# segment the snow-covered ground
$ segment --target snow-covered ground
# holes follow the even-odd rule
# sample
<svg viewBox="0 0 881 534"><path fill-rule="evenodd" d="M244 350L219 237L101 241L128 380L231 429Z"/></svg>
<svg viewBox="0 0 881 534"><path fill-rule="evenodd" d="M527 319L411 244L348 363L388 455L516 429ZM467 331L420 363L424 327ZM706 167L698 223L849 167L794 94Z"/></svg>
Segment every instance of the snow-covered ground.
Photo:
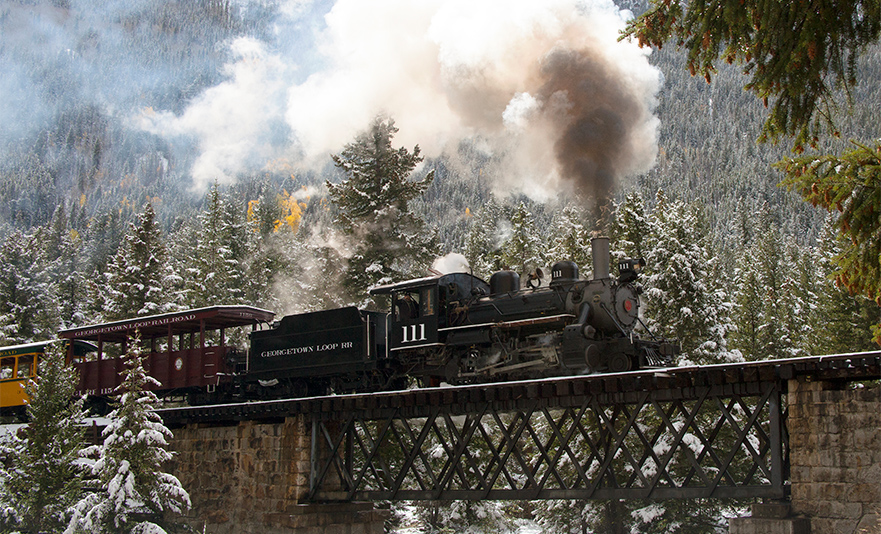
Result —
<svg viewBox="0 0 881 534"><path fill-rule="evenodd" d="M401 521L401 525L395 529L390 531L391 534L423 534L426 532L424 524L418 516L414 508L408 506L398 511ZM511 530L502 530L498 534L545 534L541 527L531 521L520 519L515 521L515 527ZM472 531L470 528L465 530L459 531L456 534L475 534L483 531Z"/></svg>

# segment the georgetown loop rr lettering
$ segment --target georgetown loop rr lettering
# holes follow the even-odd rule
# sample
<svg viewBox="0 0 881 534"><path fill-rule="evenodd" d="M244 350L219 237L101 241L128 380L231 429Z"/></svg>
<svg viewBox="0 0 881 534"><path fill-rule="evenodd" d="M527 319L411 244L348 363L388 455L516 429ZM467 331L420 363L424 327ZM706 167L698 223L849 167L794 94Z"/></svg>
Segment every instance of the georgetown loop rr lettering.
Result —
<svg viewBox="0 0 881 534"><path fill-rule="evenodd" d="M268 358L320 352L324 352L336 350L345 350L354 348L354 342L342 342L338 343L325 344L314 346L314 345L298 347L292 347L283 349L264 351L259 355L263 358Z"/></svg>

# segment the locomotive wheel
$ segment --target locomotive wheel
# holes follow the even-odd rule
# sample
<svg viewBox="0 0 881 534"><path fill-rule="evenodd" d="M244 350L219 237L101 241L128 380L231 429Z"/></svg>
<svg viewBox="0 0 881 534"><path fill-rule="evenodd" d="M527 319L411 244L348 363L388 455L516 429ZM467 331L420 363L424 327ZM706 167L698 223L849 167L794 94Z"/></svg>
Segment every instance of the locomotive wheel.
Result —
<svg viewBox="0 0 881 534"><path fill-rule="evenodd" d="M590 344L585 350L585 362L589 368L591 372L599 371L602 364L600 351L599 347L595 344Z"/></svg>
<svg viewBox="0 0 881 534"><path fill-rule="evenodd" d="M630 371L632 368L632 362L630 357L623 353L615 353L610 358L608 367L610 372L615 373Z"/></svg>

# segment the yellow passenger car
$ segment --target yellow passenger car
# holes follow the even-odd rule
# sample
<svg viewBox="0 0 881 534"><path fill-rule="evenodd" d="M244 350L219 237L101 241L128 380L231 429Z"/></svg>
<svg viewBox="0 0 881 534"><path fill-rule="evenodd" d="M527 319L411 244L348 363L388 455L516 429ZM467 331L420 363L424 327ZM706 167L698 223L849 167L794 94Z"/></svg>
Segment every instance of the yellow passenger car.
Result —
<svg viewBox="0 0 881 534"><path fill-rule="evenodd" d="M46 348L52 341L39 342L5 347L0 347L0 416L7 417L14 416L22 419L29 399L25 388L29 380L35 378L37 372L39 360L42 356ZM81 357L88 352L93 351L97 348L89 343L78 342L74 343L74 352L73 357Z"/></svg>

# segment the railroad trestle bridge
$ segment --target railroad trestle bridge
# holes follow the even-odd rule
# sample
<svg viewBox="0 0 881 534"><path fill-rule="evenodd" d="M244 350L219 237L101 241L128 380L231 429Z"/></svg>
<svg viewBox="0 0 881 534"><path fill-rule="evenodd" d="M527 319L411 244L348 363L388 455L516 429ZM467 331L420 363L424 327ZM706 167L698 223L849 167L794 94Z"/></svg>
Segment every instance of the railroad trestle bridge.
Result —
<svg viewBox="0 0 881 534"><path fill-rule="evenodd" d="M791 447L787 395L791 384L815 382L842 384L881 377L881 352L823 357L814 357L723 365L644 370L637 372L412 390L386 393L336 396L244 404L161 410L168 426L230 424L238 421L275 422L298 420L308 437L301 440L308 450L308 469L300 469L302 486L298 503L413 500L560 499L787 498L790 492Z"/></svg>

